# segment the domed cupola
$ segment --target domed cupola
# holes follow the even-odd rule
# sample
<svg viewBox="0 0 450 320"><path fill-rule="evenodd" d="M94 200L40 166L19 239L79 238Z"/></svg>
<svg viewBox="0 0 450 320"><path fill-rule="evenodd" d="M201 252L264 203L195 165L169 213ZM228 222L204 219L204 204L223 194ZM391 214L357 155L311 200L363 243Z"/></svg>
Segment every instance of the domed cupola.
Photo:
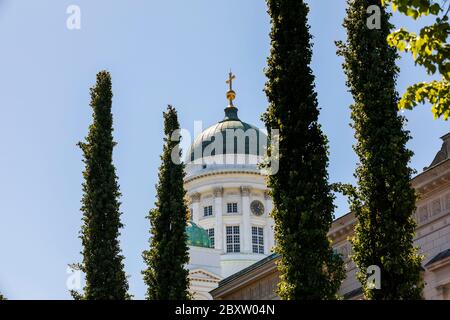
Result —
<svg viewBox="0 0 450 320"><path fill-rule="evenodd" d="M229 88L226 94L228 102L221 120L199 134L191 145L189 151L185 155L185 177L183 182L191 220L186 229L190 255L190 261L188 265L191 291L207 295L219 281L246 268L260 260L269 254L274 245L274 222L270 215L273 206L267 187L267 172L258 165L264 161L268 136L257 127L240 120L237 107L233 103L236 96L232 86L235 76L230 72L227 83ZM206 275L211 280L205 281Z"/></svg>
<svg viewBox="0 0 450 320"><path fill-rule="evenodd" d="M194 141L190 148L189 157L188 162L196 162L204 158L221 155L241 155L261 157L264 155L267 138L266 134L254 126L240 120L238 116L238 109L234 106L233 101L236 95L232 88L232 82L235 77L230 71L228 82L229 86L226 96L230 104L224 109L225 115L224 119L203 131Z"/></svg>

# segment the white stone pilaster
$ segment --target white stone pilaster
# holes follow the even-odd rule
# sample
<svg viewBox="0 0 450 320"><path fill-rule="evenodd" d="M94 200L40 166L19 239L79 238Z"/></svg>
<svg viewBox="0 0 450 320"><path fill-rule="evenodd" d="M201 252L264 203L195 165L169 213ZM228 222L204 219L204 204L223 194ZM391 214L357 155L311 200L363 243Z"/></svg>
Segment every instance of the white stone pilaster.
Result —
<svg viewBox="0 0 450 320"><path fill-rule="evenodd" d="M270 252L269 236L270 230L271 225L270 227L268 220L267 222L263 229L264 235L263 233L264 245L264 254L269 254Z"/></svg>
<svg viewBox="0 0 450 320"><path fill-rule="evenodd" d="M267 189L264 193L264 197L265 201L264 205L265 207L265 213L267 216L267 222L265 230L264 229L265 235L265 252L266 254L270 254L272 249L274 245L274 222L272 218L270 217L270 213L272 209L272 201L268 191Z"/></svg>
<svg viewBox="0 0 450 320"><path fill-rule="evenodd" d="M250 219L250 187L246 186L241 186L242 210L242 228L241 232L242 246L243 250L240 250L245 253L252 253L252 239Z"/></svg>
<svg viewBox="0 0 450 320"><path fill-rule="evenodd" d="M213 189L214 197L214 203L215 225L215 249L223 250L224 248L223 242L224 237L223 230L224 232L223 219L223 212L222 214L223 206L223 188L221 187L217 187Z"/></svg>
<svg viewBox="0 0 450 320"><path fill-rule="evenodd" d="M198 224L200 215L200 194L198 193L194 193L190 195L190 196L192 204L192 218L194 223L197 224Z"/></svg>

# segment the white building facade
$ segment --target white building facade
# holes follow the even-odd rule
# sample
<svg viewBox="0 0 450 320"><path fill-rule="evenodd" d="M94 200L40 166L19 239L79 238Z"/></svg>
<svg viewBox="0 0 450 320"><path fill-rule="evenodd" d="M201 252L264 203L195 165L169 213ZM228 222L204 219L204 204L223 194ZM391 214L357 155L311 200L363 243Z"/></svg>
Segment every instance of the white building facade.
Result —
<svg viewBox="0 0 450 320"><path fill-rule="evenodd" d="M194 299L211 299L209 292L216 286L220 280L247 267L269 255L274 244L273 219L268 215L272 208L272 201L268 194L265 178L258 164L262 161L267 141L267 135L256 127L239 120L236 109L233 104L235 94L231 87L232 74L230 74L230 89L227 93L229 104L225 111L225 119L203 131L195 140L190 149L189 158L186 164L185 188L187 192L192 225L195 231L188 229L190 252L190 263L188 267L190 271L191 291ZM199 240L204 237L201 232L207 234L210 242Z"/></svg>
<svg viewBox="0 0 450 320"><path fill-rule="evenodd" d="M422 267L422 275L424 282L423 298L427 300L450 300L450 132L441 138L443 141L441 149L436 155L431 164L411 180L411 185L416 191L418 195L414 217L417 224L414 244L423 256ZM229 300L263 300L280 299L275 292L279 281L279 274L276 264L280 257L274 254L221 281L218 287L211 292L214 299ZM361 285L356 277L358 271L355 264L352 260L352 247L349 240L354 234L354 229L357 222L354 213L348 213L334 221L328 234L334 249L341 254L344 260L346 269L346 277L342 283L339 292L340 296L345 299L355 300L364 299ZM381 283L384 278L381 274Z"/></svg>

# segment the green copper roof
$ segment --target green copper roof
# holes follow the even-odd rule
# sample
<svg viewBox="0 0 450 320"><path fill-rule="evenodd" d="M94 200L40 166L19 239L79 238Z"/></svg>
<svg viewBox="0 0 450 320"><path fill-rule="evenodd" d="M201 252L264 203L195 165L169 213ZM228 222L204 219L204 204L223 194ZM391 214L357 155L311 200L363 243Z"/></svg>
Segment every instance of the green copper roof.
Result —
<svg viewBox="0 0 450 320"><path fill-rule="evenodd" d="M264 151L264 146L267 142L267 138L266 134L253 125L244 122L239 119L237 113L238 109L234 106L225 107L225 116L223 120L203 131L195 140L190 149L190 162L202 157L206 148L211 144L215 147L214 142L217 137L222 137L222 144L223 148L216 148L208 155L217 155L230 153L252 155L263 155ZM238 143L237 138L232 139L235 141L227 141L227 131L232 134L239 133L235 130L241 130L249 136L244 139L246 140ZM244 150L239 150L242 144L244 145ZM246 131L250 129L255 130L254 132Z"/></svg>
<svg viewBox="0 0 450 320"><path fill-rule="evenodd" d="M193 246L209 248L211 248L211 242L209 237L207 231L191 221L190 222L189 220L188 225L186 228L186 232L188 237L188 245Z"/></svg>

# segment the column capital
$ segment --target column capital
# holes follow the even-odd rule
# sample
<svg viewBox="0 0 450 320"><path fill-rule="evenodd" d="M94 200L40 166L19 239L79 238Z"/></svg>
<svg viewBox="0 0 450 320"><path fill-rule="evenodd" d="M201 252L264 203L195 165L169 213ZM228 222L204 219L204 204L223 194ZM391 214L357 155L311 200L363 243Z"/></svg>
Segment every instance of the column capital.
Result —
<svg viewBox="0 0 450 320"><path fill-rule="evenodd" d="M224 190L223 187L215 187L213 190L214 197L222 197L223 195Z"/></svg>
<svg viewBox="0 0 450 320"><path fill-rule="evenodd" d="M248 196L250 195L251 187L249 186L242 186L240 187L241 195L244 196Z"/></svg>
<svg viewBox="0 0 450 320"><path fill-rule="evenodd" d="M200 201L200 197L201 197L200 193L196 192L191 194L190 193L189 197L192 203L193 202L198 202Z"/></svg>

